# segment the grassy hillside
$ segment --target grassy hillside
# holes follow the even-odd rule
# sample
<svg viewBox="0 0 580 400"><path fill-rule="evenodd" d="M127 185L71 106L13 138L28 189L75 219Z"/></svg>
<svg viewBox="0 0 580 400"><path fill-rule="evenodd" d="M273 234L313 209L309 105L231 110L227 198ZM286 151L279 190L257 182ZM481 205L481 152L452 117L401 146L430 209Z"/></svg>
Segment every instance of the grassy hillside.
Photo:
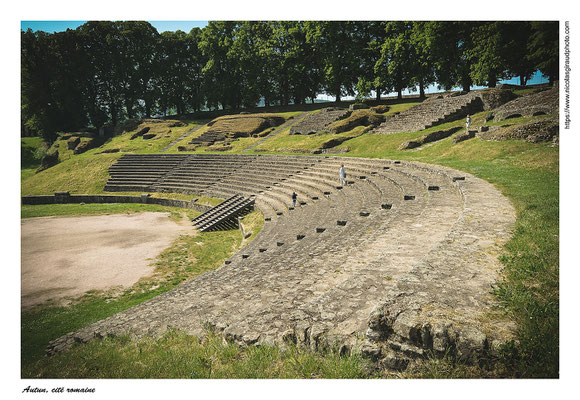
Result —
<svg viewBox="0 0 580 400"><path fill-rule="evenodd" d="M423 367L403 373L401 377L557 377L559 373L559 149L548 143L528 143L520 140L486 141L476 138L453 144L453 136L410 150L398 150L404 141L416 139L430 132L465 126L462 119L422 131L385 135L364 134L359 136L362 126L338 135L322 134L307 136L290 136L288 129L265 141L251 152L286 153L307 153L317 149L327 140L343 136L354 136L335 148L346 156L413 160L443 165L469 172L497 186L514 205L518 215L513 237L505 246L501 260L504 265L502 278L493 289L503 311L518 324L517 341L505 347L502 357L492 370L462 366L451 360L429 360ZM172 363L170 377L375 377L364 366L366 362L353 356L297 354L295 350L240 348L233 345L218 346L211 338L198 349L189 348L191 339L177 333L173 333L157 341L138 341L122 338L80 346L72 352L47 359L40 358L40 346L23 356L23 370L27 376L52 377L119 377L115 368L101 368L112 363L134 363L136 350L150 349L153 354L134 376L161 377L163 368L154 368L157 364ZM119 147L126 151L145 153L158 151L162 146L151 146L143 139L128 140L133 131L111 141L101 148L68 158L56 166L33 176L22 174L22 194L49 194L58 190L68 190L78 193L101 193L107 178L107 168L119 157L120 153L98 154L102 149ZM81 316L87 313L98 319L120 310L114 306L103 312L88 311L80 307L43 311L38 314L23 314L23 333L45 329L46 324L58 327L68 315L74 315L75 324L52 330L41 339L35 338L38 343L44 343L68 330L78 329L90 322ZM253 143L259 138L242 138L227 153L238 153ZM472 126L495 125L484 122L485 112L472 116ZM388 114L408 108L415 103L391 104ZM515 125L529 122L530 118L520 118L502 122ZM190 141L191 135L167 150L176 153L177 147ZM228 354L235 354L235 371L225 365L232 362ZM189 124L172 138L194 127L194 122ZM188 243L177 245L181 250L187 253ZM100 297L95 308L107 303ZM194 135L201 135L207 127L201 127ZM128 300L122 307L133 305L133 300ZM206 152L208 148L198 148L195 152Z"/></svg>
<svg viewBox="0 0 580 400"><path fill-rule="evenodd" d="M41 159L48 149L48 147L41 137L26 137L21 139L21 179L23 180L35 174L36 169L40 166Z"/></svg>

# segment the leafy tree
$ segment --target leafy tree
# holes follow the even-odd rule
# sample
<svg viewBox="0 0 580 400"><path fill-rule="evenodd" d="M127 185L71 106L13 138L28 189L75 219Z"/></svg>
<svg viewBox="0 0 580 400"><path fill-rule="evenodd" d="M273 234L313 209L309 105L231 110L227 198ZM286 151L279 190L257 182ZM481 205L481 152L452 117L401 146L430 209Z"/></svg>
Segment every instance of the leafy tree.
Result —
<svg viewBox="0 0 580 400"><path fill-rule="evenodd" d="M376 99L379 100L382 93L387 91L387 87L381 83L382 81L377 75L375 71L375 66L381 56L381 48L386 36L385 27L385 22L377 21L362 21L357 23L357 38L358 45L361 50L360 61L360 70L356 88L358 98L361 99L370 95L371 91L375 92Z"/></svg>
<svg viewBox="0 0 580 400"><path fill-rule="evenodd" d="M242 105L251 107L256 106L263 95L266 105L270 105L275 89L275 77L280 71L280 57L274 52L272 40L272 28L269 23L261 21L245 21L240 24L235 33L235 38L232 46L228 53L228 57L236 61L236 74L241 80L243 89L241 93Z"/></svg>
<svg viewBox="0 0 580 400"><path fill-rule="evenodd" d="M435 67L435 80L440 88L450 90L457 86L461 86L464 91L469 91L473 82L470 75L471 65L471 60L469 57L469 53L473 45L471 34L473 26L472 22L463 22L465 21L453 22L433 21L427 23L431 32L432 40L432 47L433 63Z"/></svg>
<svg viewBox="0 0 580 400"><path fill-rule="evenodd" d="M354 88L358 79L358 74L360 66L359 61L359 50L354 39L356 28L355 22L341 21L307 21L305 25L307 41L313 44L315 50L315 56L319 61L323 71L323 88L325 92L336 97L336 101L340 103L342 95L355 95Z"/></svg>
<svg viewBox="0 0 580 400"><path fill-rule="evenodd" d="M202 71L204 75L206 95L209 105L216 108L220 103L224 109L228 107L238 108L240 104L242 87L237 75L239 72L236 59L230 51L234 41L235 30L236 30L238 23L230 21L211 21L204 29L199 43L199 47L207 61Z"/></svg>
<svg viewBox="0 0 580 400"><path fill-rule="evenodd" d="M175 32L163 32L160 37L159 54L159 66L158 71L161 109L175 108L177 114L184 114L189 108L190 104L198 103L199 99L194 99L196 92L196 88L200 83L200 76L201 66L198 58L194 57L198 53L197 44L195 37L179 30Z"/></svg>
<svg viewBox="0 0 580 400"><path fill-rule="evenodd" d="M25 32L21 32L21 105L23 126L26 130L40 134L47 140L52 141L56 136L55 125L51 119L53 102L51 87L52 76L50 35L44 32L33 32L29 29Z"/></svg>
<svg viewBox="0 0 580 400"><path fill-rule="evenodd" d="M398 99L402 98L402 91L406 88L411 87L412 75L411 76L412 64L412 50L410 44L411 24L403 21L398 21L394 22L388 22L385 27L386 37L381 49L381 56L375 66L375 71L382 74L383 80L380 82L387 87L394 89L398 94Z"/></svg>
<svg viewBox="0 0 580 400"><path fill-rule="evenodd" d="M412 22L409 39L411 50L411 58L410 62L411 74L411 84L418 85L421 99L425 98L425 88L435 81L435 71L433 61L433 40L434 34L431 23L426 22Z"/></svg>
<svg viewBox="0 0 580 400"><path fill-rule="evenodd" d="M122 116L123 82L123 66L125 62L122 53L123 48L120 33L120 23L108 21L89 21L78 28L82 38L82 44L84 52L90 61L90 65L87 75L89 87L88 94L94 105L88 110L91 121L97 127L101 127L108 119L114 127Z"/></svg>
<svg viewBox="0 0 580 400"><path fill-rule="evenodd" d="M490 87L495 87L499 79L507 77L507 66L503 54L503 29L505 25L501 22L484 22L480 23L476 23L471 35L473 46L469 52L469 56L472 62L470 74L474 82L479 85L486 85Z"/></svg>
<svg viewBox="0 0 580 400"><path fill-rule="evenodd" d="M559 79L559 21L537 21L531 23L532 32L530 36L527 48L529 54L529 58L533 63L536 68L540 70L545 77L548 77L550 85L553 85L554 81Z"/></svg>
<svg viewBox="0 0 580 400"><path fill-rule="evenodd" d="M304 103L307 98L315 99L322 87L322 79L320 63L316 56L313 44L307 40L307 32L304 22L294 21L281 21L279 22L269 22L273 30L273 52L278 55L279 69L277 73L278 78L276 88L278 92L277 99L282 104L288 104L290 98L296 104Z"/></svg>
<svg viewBox="0 0 580 400"><path fill-rule="evenodd" d="M527 21L512 21L503 23L502 32L502 55L505 61L509 77L514 77L519 76L520 81L520 85L524 86L537 69L534 64L529 55L527 49L531 34L531 23Z"/></svg>
<svg viewBox="0 0 580 400"><path fill-rule="evenodd" d="M139 21L125 21L119 23L120 57L122 70L120 74L123 100L128 118L134 118L141 111L150 116L158 95L154 85L154 72L160 38L156 29L149 22Z"/></svg>

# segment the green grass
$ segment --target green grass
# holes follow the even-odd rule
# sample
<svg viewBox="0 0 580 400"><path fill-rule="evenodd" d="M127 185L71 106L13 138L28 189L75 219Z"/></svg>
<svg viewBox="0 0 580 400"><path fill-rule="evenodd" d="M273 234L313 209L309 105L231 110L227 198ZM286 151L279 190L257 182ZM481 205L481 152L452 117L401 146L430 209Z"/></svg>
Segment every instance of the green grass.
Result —
<svg viewBox="0 0 580 400"><path fill-rule="evenodd" d="M52 194L56 191L69 191L76 194L82 194L103 193L103 188L109 177L108 172L108 168L117 161L121 155L117 153L111 154L101 154L97 156L92 156L88 154L77 155L70 159L32 176L22 181L21 190L21 195L48 194Z"/></svg>
<svg viewBox="0 0 580 400"><path fill-rule="evenodd" d="M397 112L402 112L420 103L421 102L405 102L401 103L389 105L389 110L385 113L382 115L389 116Z"/></svg>
<svg viewBox="0 0 580 400"><path fill-rule="evenodd" d="M225 151L227 153L237 153L241 152L255 143L262 139L261 135L266 131L271 131L272 127L267 129L257 134L258 137L242 137L232 141L229 146L233 147L229 150ZM174 153L178 152L178 146L187 146L192 139L200 136L212 128L206 125L199 129L191 135L172 146L167 152L170 153ZM205 154L209 152L224 153L224 151L218 151L212 150L211 146L198 146L195 150L183 152L184 153L203 153ZM287 120L292 117L295 117L302 112L283 112L285 113L280 113L258 114L261 115L269 115L282 117ZM221 143L216 143L217 146L221 147ZM277 130L277 127L273 128Z"/></svg>
<svg viewBox="0 0 580 400"><path fill-rule="evenodd" d="M26 137L21 139L21 180L27 179L28 177L33 176L36 170L40 165L42 157L48 149L48 147L42 138L38 137Z"/></svg>
<svg viewBox="0 0 580 400"><path fill-rule="evenodd" d="M178 139L200 123L197 121L183 121L187 123L186 126L169 128L166 124L147 124L152 127L149 133L157 133L157 137L150 139L143 139L141 136L131 140L131 136L140 128L114 137L107 141L104 145L97 149L92 149L86 153L93 154L109 149L119 149L123 152L148 153L157 153L174 141ZM167 133L168 129L172 132Z"/></svg>
<svg viewBox="0 0 580 400"><path fill-rule="evenodd" d="M153 377L171 379L289 379L304 378L355 379L370 377L366 371L367 363L358 356L341 356L336 350L317 354L292 346L284 348L269 346L255 346L243 347L236 344L226 342L218 335L209 332L203 340L177 332L169 332L159 339L144 339L138 340L125 336L94 341L82 346L75 346L67 352L40 361L23 369L23 376L33 378L75 378L140 379Z"/></svg>
<svg viewBox="0 0 580 400"><path fill-rule="evenodd" d="M142 212L169 212L180 215L185 213L192 218L200 214L198 211L186 209L149 204L115 203L109 204L60 204L38 205L21 205L21 218L43 217L50 216L75 216L122 214L132 214Z"/></svg>
<svg viewBox="0 0 580 400"><path fill-rule="evenodd" d="M350 131L344 132L338 134L328 133L319 133L312 135L290 135L290 129L286 129L274 137L262 143L253 150L260 152L275 152L280 153L303 152L310 152L321 147L323 143L336 138L355 136L361 132L364 128L363 126L359 126Z"/></svg>

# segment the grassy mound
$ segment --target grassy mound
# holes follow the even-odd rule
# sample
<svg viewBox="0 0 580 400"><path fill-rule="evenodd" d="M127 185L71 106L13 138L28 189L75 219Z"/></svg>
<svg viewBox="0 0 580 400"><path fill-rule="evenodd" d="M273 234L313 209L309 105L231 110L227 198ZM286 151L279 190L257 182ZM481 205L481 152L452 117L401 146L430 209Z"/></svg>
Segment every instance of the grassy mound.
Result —
<svg viewBox="0 0 580 400"><path fill-rule="evenodd" d="M332 123L328 126L328 130L334 133L340 133L350 131L355 128L359 126L377 126L386 119L384 116L371 111L362 109L364 110L359 110L353 111L351 115L344 119L336 121Z"/></svg>

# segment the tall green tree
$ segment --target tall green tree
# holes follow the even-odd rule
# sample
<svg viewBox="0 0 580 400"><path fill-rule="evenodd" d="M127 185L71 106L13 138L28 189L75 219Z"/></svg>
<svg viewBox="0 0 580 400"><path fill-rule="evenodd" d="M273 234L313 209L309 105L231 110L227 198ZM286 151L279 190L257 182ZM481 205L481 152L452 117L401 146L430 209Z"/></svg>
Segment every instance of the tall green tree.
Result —
<svg viewBox="0 0 580 400"><path fill-rule="evenodd" d="M51 118L53 101L51 87L51 83L54 79L50 35L44 32L34 32L29 29L25 32L21 32L21 116L24 129L42 136L48 140L53 140L56 136L56 126Z"/></svg>
<svg viewBox="0 0 580 400"><path fill-rule="evenodd" d="M529 58L533 63L535 67L541 71L544 76L548 78L551 86L559 77L559 21L536 21L531 23L532 33L531 33L527 48L529 54Z"/></svg>
<svg viewBox="0 0 580 400"><path fill-rule="evenodd" d="M262 96L265 100L265 104L269 105L276 90L275 85L275 77L280 71L280 56L274 53L272 38L272 28L269 23L262 21L243 21L236 30L232 47L228 50L228 57L236 62L236 75L241 81L243 89L241 93L241 102L243 106L252 107L257 105Z"/></svg>
<svg viewBox="0 0 580 400"><path fill-rule="evenodd" d="M160 38L158 32L150 23L143 21L124 21L119 23L119 29L120 51L122 96L127 118L135 118L139 113L143 112L149 117L156 101L158 94L154 86L155 70L155 63L157 59L158 45Z"/></svg>
<svg viewBox="0 0 580 400"><path fill-rule="evenodd" d="M208 104L216 109L220 103L223 108L238 108L241 102L241 96L242 86L238 74L239 73L238 62L230 51L233 44L238 23L231 21L210 21L204 29L199 43L199 47L207 61L203 69L205 87Z"/></svg>
<svg viewBox="0 0 580 400"><path fill-rule="evenodd" d="M479 85L486 85L490 87L495 87L499 79L507 77L507 66L503 54L503 30L505 26L502 22L481 22L479 23L474 23L474 28L471 35L473 46L469 52L469 56L472 62L470 74L474 82Z"/></svg>
<svg viewBox="0 0 580 400"><path fill-rule="evenodd" d="M470 74L471 68L471 61L469 53L473 45L471 34L474 25L468 21L459 21L455 22L445 21L432 21L427 23L432 39L432 48L433 64L435 68L435 80L440 88L450 90L455 87L460 86L465 91L469 91L473 82Z"/></svg>
<svg viewBox="0 0 580 400"><path fill-rule="evenodd" d="M94 104L88 110L91 121L97 128L108 122L115 126L123 114L122 104L123 100L123 79L124 72L123 68L125 63L122 51L123 47L120 32L120 23L109 21L89 21L78 28L82 39L83 50L90 61L90 68L87 72L88 84L88 94Z"/></svg>
<svg viewBox="0 0 580 400"><path fill-rule="evenodd" d="M307 21L305 25L307 41L313 44L315 51L315 55L322 67L323 75L323 88L326 93L335 96L337 102L341 101L342 96L355 94L354 88L358 80L358 74L360 69L359 58L359 49L355 40L356 23L348 21Z"/></svg>
<svg viewBox="0 0 580 400"><path fill-rule="evenodd" d="M524 86L537 69L528 53L528 45L532 32L531 23L527 21L511 21L503 23L502 36L502 55L506 63L507 73L509 77L519 77L520 85Z"/></svg>
<svg viewBox="0 0 580 400"><path fill-rule="evenodd" d="M411 52L410 69L411 67L411 84L419 86L420 99L425 99L425 88L435 81L434 54L434 32L430 23L420 21L411 23L411 29L409 37Z"/></svg>
<svg viewBox="0 0 580 400"><path fill-rule="evenodd" d="M412 51L410 39L412 25L408 22L400 21L388 22L385 27L386 37L381 49L381 56L377 62L375 69L378 73L382 73L384 78L382 82L385 86L389 87L396 91L399 99L402 98L402 91L412 86Z"/></svg>
<svg viewBox="0 0 580 400"><path fill-rule="evenodd" d="M304 103L308 97L314 101L316 96L322 89L322 76L320 60L316 56L313 43L308 41L305 23L298 21L269 22L273 30L273 51L279 58L279 68L276 74L276 88L278 92L276 98L282 104L288 104L290 99L296 104Z"/></svg>
<svg viewBox="0 0 580 400"><path fill-rule="evenodd" d="M173 109L179 114L184 114L193 107L199 109L199 87L201 80L200 73L202 66L199 57L196 37L179 30L175 32L168 31L161 34L159 48L158 82L160 91L160 109L164 111L168 109Z"/></svg>
<svg viewBox="0 0 580 400"><path fill-rule="evenodd" d="M363 98L369 96L373 90L378 101L382 93L387 91L388 88L381 82L385 81L375 72L375 67L381 56L381 49L386 36L385 27L385 22L377 21L361 21L356 23L357 27L357 38L358 46L361 50L359 59L360 65L360 70L356 86L357 96Z"/></svg>

